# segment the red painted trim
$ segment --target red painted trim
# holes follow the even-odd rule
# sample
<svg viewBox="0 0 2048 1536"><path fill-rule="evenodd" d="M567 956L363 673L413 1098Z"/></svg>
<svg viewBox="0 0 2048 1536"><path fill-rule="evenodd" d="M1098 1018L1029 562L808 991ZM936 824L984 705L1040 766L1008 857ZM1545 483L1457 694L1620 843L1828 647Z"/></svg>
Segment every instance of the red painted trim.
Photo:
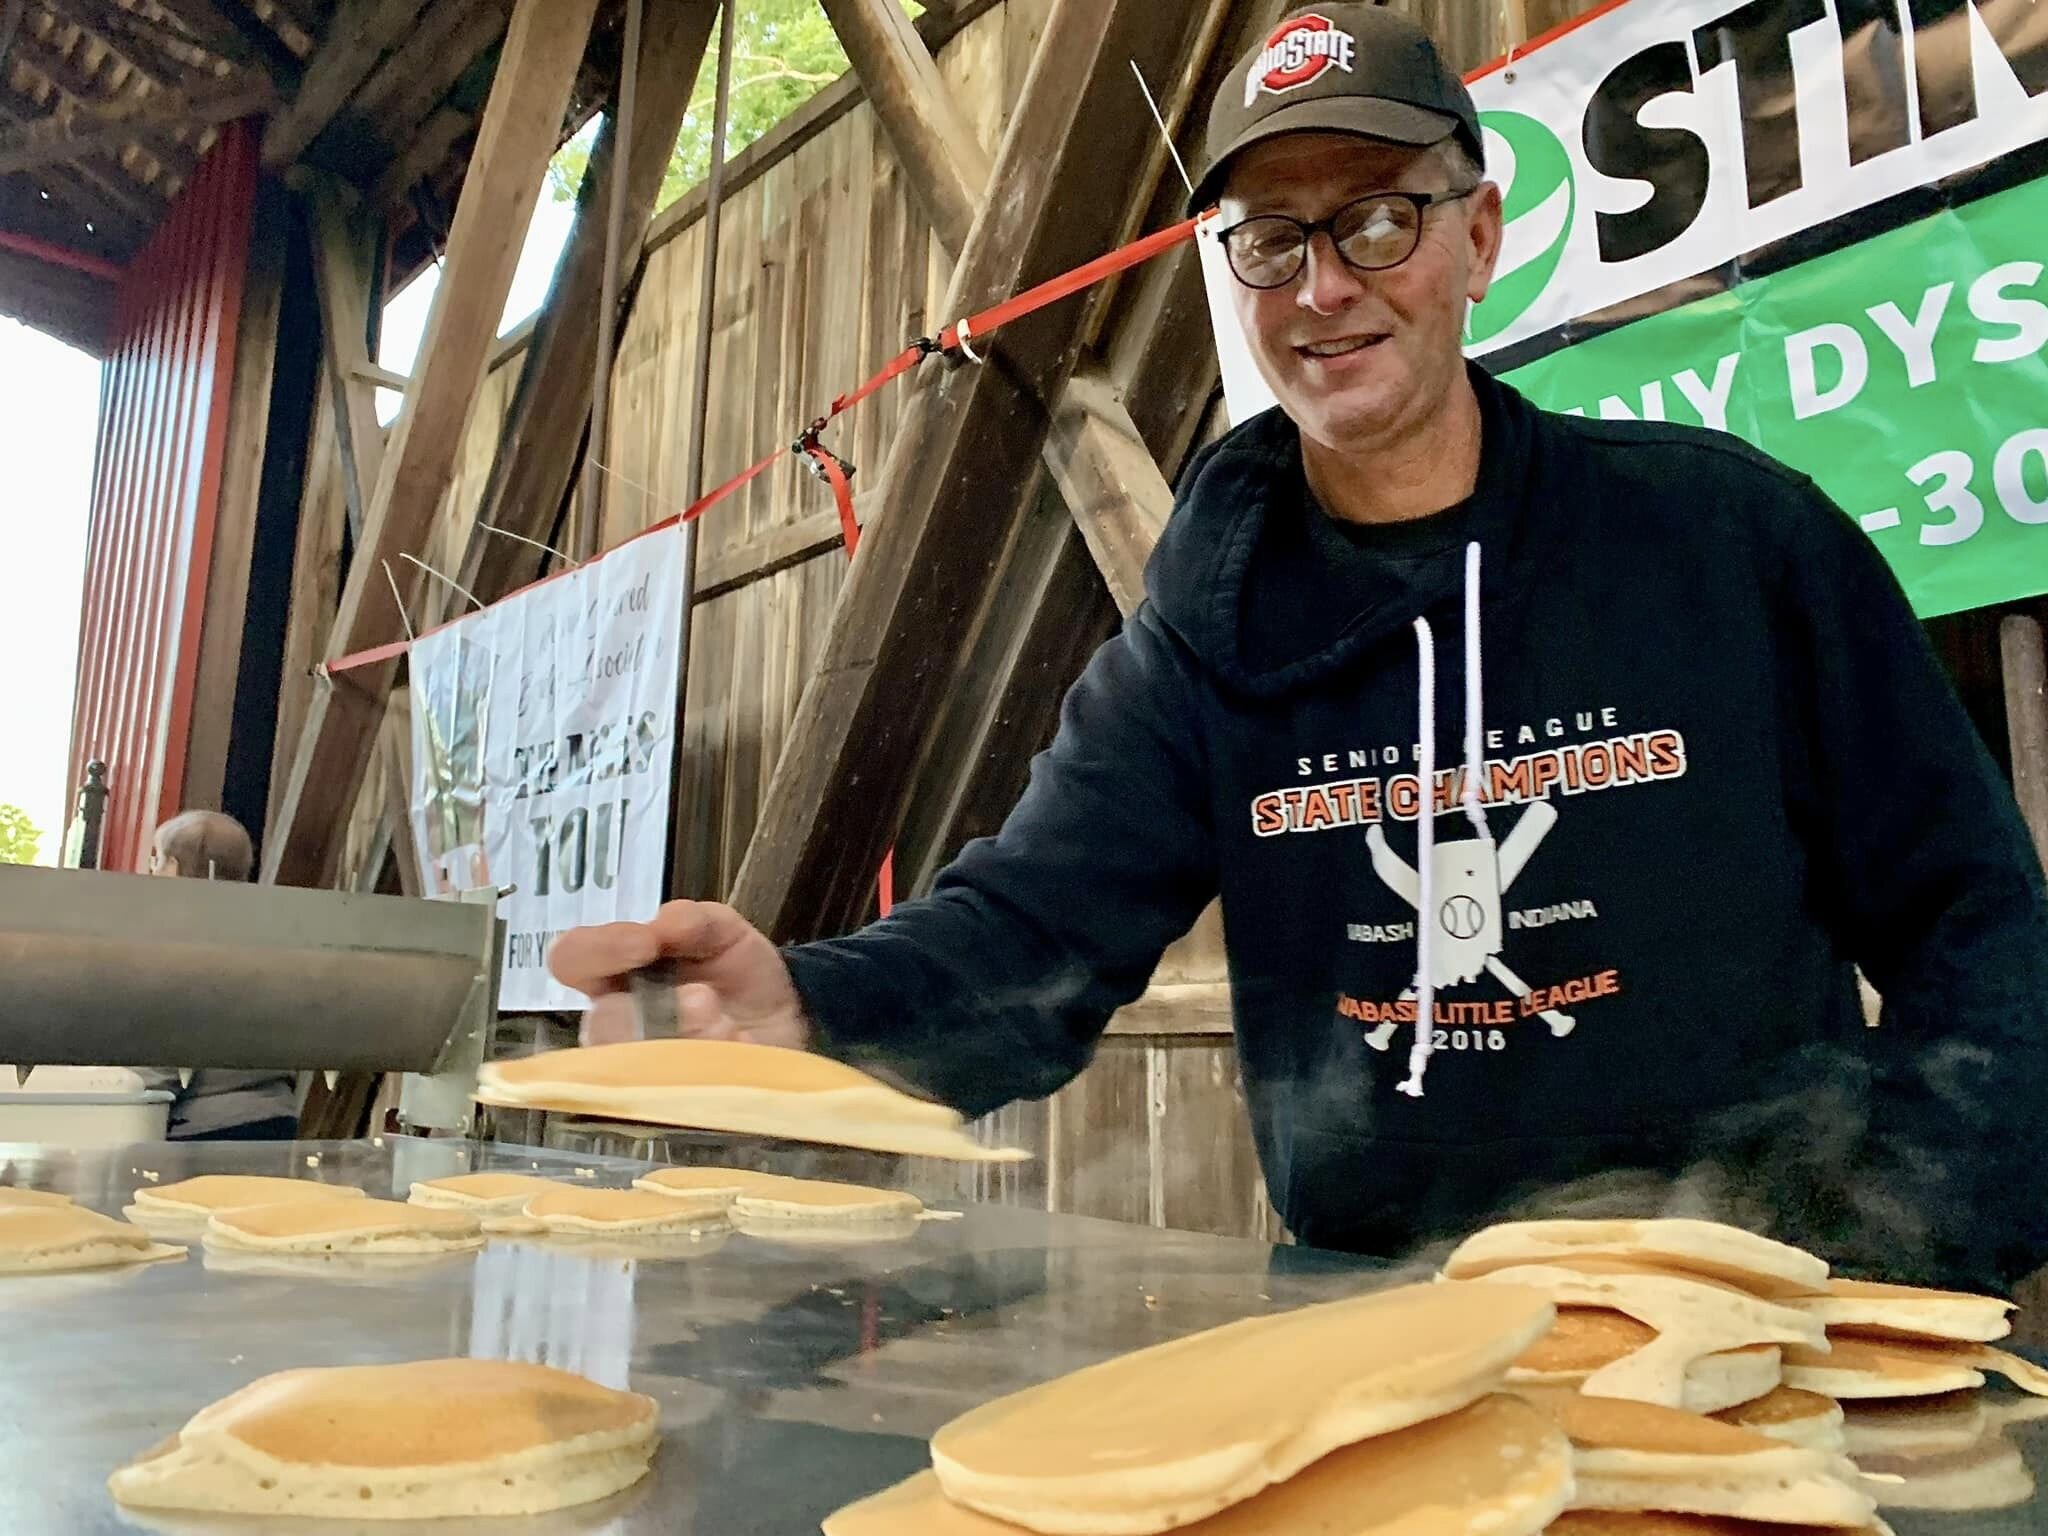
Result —
<svg viewBox="0 0 2048 1536"><path fill-rule="evenodd" d="M112 344L103 375L71 759L74 784L91 756L109 763L110 794L102 861L110 869L139 868L155 824L182 807L207 588L213 554L250 229L260 173L256 135L246 123L226 129L147 244L121 273L113 295Z"/></svg>
<svg viewBox="0 0 2048 1536"><path fill-rule="evenodd" d="M1504 68L1511 58L1520 60L1626 4L1629 0L1605 0L1602 4L1554 26L1526 45L1513 50L1467 74L1464 79L1468 86Z"/></svg>
<svg viewBox="0 0 2048 1536"><path fill-rule="evenodd" d="M0 230L0 249L10 250L48 264L67 268L108 281L118 281L123 275L123 267L106 259L41 240L31 236Z"/></svg>

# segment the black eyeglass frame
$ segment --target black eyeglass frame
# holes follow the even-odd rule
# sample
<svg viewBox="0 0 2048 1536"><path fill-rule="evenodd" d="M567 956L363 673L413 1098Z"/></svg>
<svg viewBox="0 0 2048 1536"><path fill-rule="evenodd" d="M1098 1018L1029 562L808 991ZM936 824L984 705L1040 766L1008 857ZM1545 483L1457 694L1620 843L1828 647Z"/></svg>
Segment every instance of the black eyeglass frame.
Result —
<svg viewBox="0 0 2048 1536"><path fill-rule="evenodd" d="M1234 280L1255 291L1271 291L1295 283L1306 268L1309 249L1316 234L1327 233L1340 260L1354 270L1364 272L1391 270L1408 261L1419 247L1428 209L1460 200L1478 190L1479 182L1461 189L1426 192L1391 190L1368 193L1349 201L1319 221L1304 221L1282 213L1256 214L1216 233ZM1337 226L1344 217L1363 204L1392 200L1406 202L1416 211L1413 238L1406 251L1395 260L1371 266L1351 259L1337 237ZM1280 221L1293 225L1300 233L1295 264L1285 277L1267 284L1247 280L1239 269L1230 239L1238 230L1262 221Z"/></svg>

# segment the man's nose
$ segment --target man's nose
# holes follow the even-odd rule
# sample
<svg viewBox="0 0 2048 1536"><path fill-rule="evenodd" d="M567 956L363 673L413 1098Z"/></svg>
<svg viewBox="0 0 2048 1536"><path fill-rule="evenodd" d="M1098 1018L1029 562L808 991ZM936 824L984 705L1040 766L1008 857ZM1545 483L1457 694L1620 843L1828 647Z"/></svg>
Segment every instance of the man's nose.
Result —
<svg viewBox="0 0 2048 1536"><path fill-rule="evenodd" d="M1303 272L1298 280L1297 303L1306 310L1322 315L1336 314L1356 303L1366 291L1362 276L1342 259L1328 231L1317 231L1311 238L1305 255Z"/></svg>

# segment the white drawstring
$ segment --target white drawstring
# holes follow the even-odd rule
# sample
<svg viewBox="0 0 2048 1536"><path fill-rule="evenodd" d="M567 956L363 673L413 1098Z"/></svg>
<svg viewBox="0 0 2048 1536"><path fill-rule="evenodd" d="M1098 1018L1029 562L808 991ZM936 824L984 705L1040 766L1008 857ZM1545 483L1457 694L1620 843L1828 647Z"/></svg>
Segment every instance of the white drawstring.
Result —
<svg viewBox="0 0 2048 1536"><path fill-rule="evenodd" d="M1433 633L1425 618L1413 621L1418 645L1418 777L1420 788L1417 822L1416 1032L1409 1054L1409 1075L1398 1087L1398 1092L1420 1098L1434 1037L1433 931L1438 919L1434 892L1435 664ZM1484 768L1483 684L1481 630L1481 545L1473 540L1466 548L1464 607L1465 720L1464 781L1460 798L1466 815L1482 838L1490 836L1483 809L1480 778Z"/></svg>
<svg viewBox="0 0 2048 1536"><path fill-rule="evenodd" d="M1461 798L1467 817L1483 839L1490 834L1482 807L1481 777L1484 771L1483 696L1480 609L1481 581L1481 545L1473 540L1466 548L1464 635L1465 688L1465 781Z"/></svg>
<svg viewBox="0 0 2048 1536"><path fill-rule="evenodd" d="M1435 924L1434 875L1435 664L1433 634L1426 619L1417 618L1413 623L1418 646L1418 730L1417 771L1419 791L1417 822L1417 867L1418 881L1416 961L1416 1032L1409 1055L1409 1075L1397 1088L1411 1097L1422 1097L1424 1075L1433 1047L1433 931Z"/></svg>

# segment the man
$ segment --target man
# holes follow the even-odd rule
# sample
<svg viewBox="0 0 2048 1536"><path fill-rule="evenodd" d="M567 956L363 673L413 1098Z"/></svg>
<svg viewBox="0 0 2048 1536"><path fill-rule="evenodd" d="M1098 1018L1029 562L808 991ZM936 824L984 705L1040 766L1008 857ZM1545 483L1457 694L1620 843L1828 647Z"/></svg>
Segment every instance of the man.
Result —
<svg viewBox="0 0 2048 1536"><path fill-rule="evenodd" d="M180 1087L177 1071L159 1069L143 1072L148 1086L174 1092L168 1136L174 1140L291 1140L297 1135L297 1098L295 1078L288 1072L203 1069L194 1072L189 1084ZM244 882L255 865L251 836L236 820L217 811L183 811L158 827L152 841L148 872L159 877Z"/></svg>
<svg viewBox="0 0 2048 1536"><path fill-rule="evenodd" d="M1393 1256L1511 1212L1580 1206L1616 1179L1631 1202L1717 1213L1903 1276L2008 1278L2037 1260L2025 1151L2043 1131L2041 1039L2048 1022L2048 904L2013 804L1879 555L1809 481L1723 434L1548 415L1461 359L1464 313L1487 292L1502 233L1472 101L1420 31L1385 9L1319 4L1235 70L1217 105L1197 206L1218 196L1238 315L1280 408L1243 425L1194 461L1148 575L1148 599L1069 693L1058 737L999 837L969 847L928 896L855 936L780 951L725 908L677 902L650 923L571 932L555 949L556 974L593 996L592 1037L620 1030L622 975L662 955L681 960L686 1031L818 1050L882 1071L970 1114L1057 1088L1085 1065L1110 1013L1140 993L1162 949L1221 891L1244 1082L1272 1199L1304 1242ZM1860 964L1891 1005L1883 1028L1865 1029L1853 976Z"/></svg>

